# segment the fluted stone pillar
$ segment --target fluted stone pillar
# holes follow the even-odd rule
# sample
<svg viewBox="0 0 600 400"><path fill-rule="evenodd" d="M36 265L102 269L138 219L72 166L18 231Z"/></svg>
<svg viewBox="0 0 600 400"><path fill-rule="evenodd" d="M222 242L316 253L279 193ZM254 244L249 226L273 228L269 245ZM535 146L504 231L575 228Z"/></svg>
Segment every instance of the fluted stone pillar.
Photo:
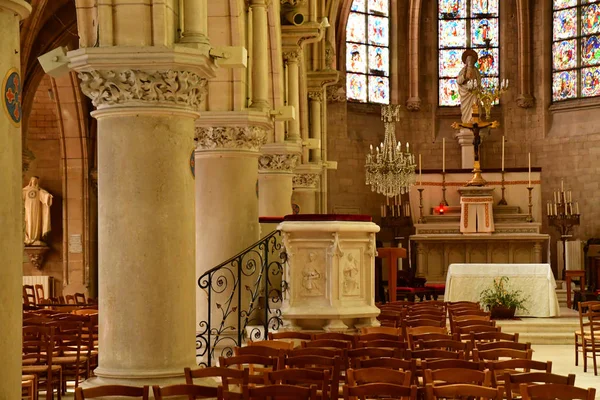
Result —
<svg viewBox="0 0 600 400"><path fill-rule="evenodd" d="M322 133L322 111L323 89L315 90L307 92L310 100L310 127L309 138L319 140L319 144L323 142ZM310 162L319 163L321 162L321 148L319 147L310 150Z"/></svg>
<svg viewBox="0 0 600 400"><path fill-rule="evenodd" d="M299 75L299 64L301 53L299 49L293 49L295 50L284 51L284 59L287 63L288 69L288 81L287 85L288 89L288 104L296 109L296 116L294 120L289 121L288 126L287 140L295 142L301 142L300 127L300 104Z"/></svg>
<svg viewBox="0 0 600 400"><path fill-rule="evenodd" d="M31 11L31 6L22 0L0 0L0 31L2 35L0 39L0 78L2 78L2 101L5 107L0 113L0 183L3 194L0 205L0 280L2 287L0 294L0 323L2 327L0 337L0 351L2 362L0 362L0 399L21 399L21 354L22 332L22 274L23 252L23 208L21 195L22 183L21 170L22 166L21 121L22 113L21 109L22 83L20 77L20 52L19 21L27 17Z"/></svg>
<svg viewBox="0 0 600 400"><path fill-rule="evenodd" d="M268 33L269 25L267 14L268 9L271 0L250 0L250 6L252 9L252 32L253 36L252 59L252 99L251 108L264 110L270 108L269 95L269 41Z"/></svg>
<svg viewBox="0 0 600 400"><path fill-rule="evenodd" d="M271 122L264 113L249 111L229 112L207 113L198 121L196 127L197 147L195 153L196 187L196 223L199 228L196 233L196 278L201 277L205 272L230 258L257 241L260 233L258 214L258 160L261 146L265 143L268 129L272 129ZM197 329L201 332L201 322L207 321L208 311L206 293L197 288ZM212 323L218 325L221 321L216 319L219 313L214 310ZM231 315L236 321L228 321L228 325L237 326L237 313Z"/></svg>
<svg viewBox="0 0 600 400"><path fill-rule="evenodd" d="M293 186L292 181L294 174L293 172L299 161L300 146L296 146L292 148L283 144L271 144L263 146L262 153L259 159L259 217L281 217L292 213L291 199Z"/></svg>
<svg viewBox="0 0 600 400"><path fill-rule="evenodd" d="M292 201L298 208L299 214L314 214L319 213L317 199L319 184L319 175L315 173L295 173L293 180L293 188L294 186Z"/></svg>

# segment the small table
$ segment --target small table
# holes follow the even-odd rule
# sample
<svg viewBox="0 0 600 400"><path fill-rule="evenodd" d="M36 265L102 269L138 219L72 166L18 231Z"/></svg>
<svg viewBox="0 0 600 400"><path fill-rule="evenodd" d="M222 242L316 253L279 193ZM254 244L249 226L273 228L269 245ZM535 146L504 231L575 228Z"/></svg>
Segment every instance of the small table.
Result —
<svg viewBox="0 0 600 400"><path fill-rule="evenodd" d="M397 297L397 262L398 258L407 258L407 253L406 249L393 247L385 248L377 248L378 253L377 257L382 259L386 258L389 260L388 277L388 288L390 301L392 302L396 301Z"/></svg>
<svg viewBox="0 0 600 400"><path fill-rule="evenodd" d="M586 270L566 270L565 273L567 296L567 306L569 309L572 307L571 292L571 282L572 278L580 278L580 289L584 292L586 288L585 283L585 278Z"/></svg>

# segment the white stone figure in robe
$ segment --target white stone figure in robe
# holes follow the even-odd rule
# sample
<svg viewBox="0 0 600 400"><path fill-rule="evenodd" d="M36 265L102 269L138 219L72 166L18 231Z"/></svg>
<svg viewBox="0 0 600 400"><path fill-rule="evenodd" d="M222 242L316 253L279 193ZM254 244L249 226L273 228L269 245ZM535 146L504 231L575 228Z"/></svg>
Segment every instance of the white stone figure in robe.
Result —
<svg viewBox="0 0 600 400"><path fill-rule="evenodd" d="M462 53L462 59L465 64L457 77L457 81L460 98L461 118L461 123L467 123L471 122L473 105L478 101L476 94L472 92L472 85L471 81L476 81L477 86L480 86L481 82L481 77L480 73L475 65L478 59L477 53L473 49L469 49Z"/></svg>
<svg viewBox="0 0 600 400"><path fill-rule="evenodd" d="M322 294L320 282L321 278L321 274L317 265L316 259L316 255L313 251L308 254L308 261L305 265L302 271L302 280L303 278L302 286L304 289L304 295L318 295Z"/></svg>
<svg viewBox="0 0 600 400"><path fill-rule="evenodd" d="M24 202L25 216L25 237L24 244L30 246L43 246L47 245L42 240L46 238L51 229L50 216L50 208L52 204L52 200L53 196L43 189L39 187L39 177L32 177L28 185L22 189L22 197Z"/></svg>
<svg viewBox="0 0 600 400"><path fill-rule="evenodd" d="M358 293L359 288L359 284L358 279L359 269L357 261L354 257L352 253L348 253L347 259L343 269L343 293L347 295L353 295Z"/></svg>

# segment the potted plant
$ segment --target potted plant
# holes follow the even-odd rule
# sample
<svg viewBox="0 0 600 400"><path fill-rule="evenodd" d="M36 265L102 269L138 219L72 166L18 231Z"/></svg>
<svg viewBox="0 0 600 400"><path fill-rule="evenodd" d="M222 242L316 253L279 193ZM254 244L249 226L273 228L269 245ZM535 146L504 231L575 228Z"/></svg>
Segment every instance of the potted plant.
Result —
<svg viewBox="0 0 600 400"><path fill-rule="evenodd" d="M508 285L509 278L505 276L495 278L492 286L482 291L480 295L480 303L488 309L491 313L491 317L497 319L505 319L514 317L516 310L522 310L526 311L527 309L524 305L528 299L524 296L520 290L509 290Z"/></svg>

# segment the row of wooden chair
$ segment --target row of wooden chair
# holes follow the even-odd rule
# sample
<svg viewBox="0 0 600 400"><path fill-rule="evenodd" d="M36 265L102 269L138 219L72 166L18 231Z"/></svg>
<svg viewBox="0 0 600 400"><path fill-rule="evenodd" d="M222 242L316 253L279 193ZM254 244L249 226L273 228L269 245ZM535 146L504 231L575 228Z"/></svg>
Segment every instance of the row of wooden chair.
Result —
<svg viewBox="0 0 600 400"><path fill-rule="evenodd" d="M593 361L594 375L598 375L597 357L600 356L600 301L578 302L578 311L580 330L575 332L575 365L578 365L579 357L579 353L582 353L584 372L587 372L588 360L591 357Z"/></svg>
<svg viewBox="0 0 600 400"><path fill-rule="evenodd" d="M46 298L43 285L39 284L34 285L23 285L23 303L26 305L41 305L62 304L85 305L94 303L93 299L87 299L84 293L75 293L72 295L60 296L53 298Z"/></svg>

